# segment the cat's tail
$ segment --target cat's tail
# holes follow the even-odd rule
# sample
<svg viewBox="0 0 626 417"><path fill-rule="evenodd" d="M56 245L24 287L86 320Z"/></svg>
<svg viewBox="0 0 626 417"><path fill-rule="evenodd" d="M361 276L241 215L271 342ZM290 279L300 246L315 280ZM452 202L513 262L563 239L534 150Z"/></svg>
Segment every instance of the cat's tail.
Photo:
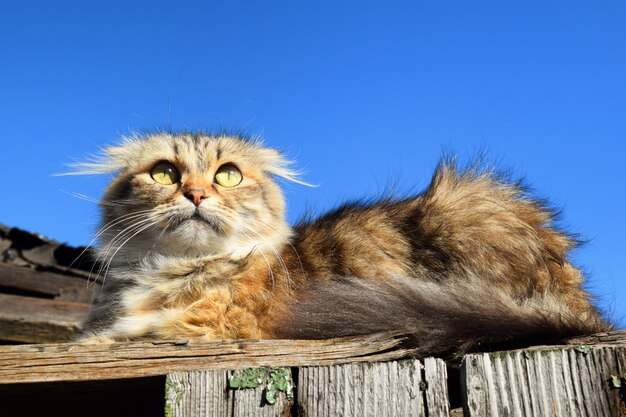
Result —
<svg viewBox="0 0 626 417"><path fill-rule="evenodd" d="M533 294L522 300L516 299L497 286L489 285L476 277L466 276L448 279L444 282L418 280L414 278L398 278L382 280L347 278L313 281L305 286L299 299L290 305L291 317L281 318L276 330L276 336L283 338L318 339L366 334L385 331L398 331L411 335L409 341L420 357L435 356L457 361L469 352L512 349L541 344L556 344L570 337L609 330L610 326L591 305L587 314L574 313L561 299L551 294Z"/></svg>

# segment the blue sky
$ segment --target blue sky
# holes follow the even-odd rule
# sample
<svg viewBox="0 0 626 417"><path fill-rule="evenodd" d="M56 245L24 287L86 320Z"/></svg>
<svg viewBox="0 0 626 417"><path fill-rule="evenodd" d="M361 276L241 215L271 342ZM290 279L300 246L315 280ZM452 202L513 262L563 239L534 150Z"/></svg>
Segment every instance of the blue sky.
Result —
<svg viewBox="0 0 626 417"><path fill-rule="evenodd" d="M87 244L97 224L97 205L70 195L77 192L98 199L107 178L51 176L65 170L64 166L131 132L158 129L239 129L264 136L267 144L285 150L305 171L307 181L321 185L315 188L288 185L289 218L294 222L306 212L319 213L345 200L378 195L393 186L400 194L423 189L440 157L449 151L465 162L484 152L489 162L530 184L537 194L562 211L561 224L589 242L574 253L574 261L588 273L591 290L622 326L626 325L625 207L624 164L626 120L626 4L622 1L590 2L477 2L227 1L45 2L4 0L0 16L0 158L4 180L0 208L0 223L32 230L75 245Z"/></svg>

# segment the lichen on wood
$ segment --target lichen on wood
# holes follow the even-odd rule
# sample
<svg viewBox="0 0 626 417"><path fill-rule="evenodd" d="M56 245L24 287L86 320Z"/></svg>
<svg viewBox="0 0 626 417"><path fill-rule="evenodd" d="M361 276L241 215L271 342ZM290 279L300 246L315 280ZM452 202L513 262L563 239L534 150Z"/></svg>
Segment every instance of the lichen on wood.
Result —
<svg viewBox="0 0 626 417"><path fill-rule="evenodd" d="M295 386L292 378L290 369L285 367L277 368L272 368L262 367L260 368L250 368L240 371L234 371L229 378L229 387L232 389L255 389L260 386L264 386L264 398L267 403L272 405L276 403L277 395L281 392L285 393L287 400L293 400L293 390Z"/></svg>

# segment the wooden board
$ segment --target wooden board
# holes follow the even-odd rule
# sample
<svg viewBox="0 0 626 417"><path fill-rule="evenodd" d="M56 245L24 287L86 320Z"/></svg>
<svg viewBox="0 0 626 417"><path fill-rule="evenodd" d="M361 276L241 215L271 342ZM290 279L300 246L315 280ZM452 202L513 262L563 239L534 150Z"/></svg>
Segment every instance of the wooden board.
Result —
<svg viewBox="0 0 626 417"><path fill-rule="evenodd" d="M589 335L580 336L569 339L566 343L573 345L617 345L626 346L626 330L615 330L613 331L605 332Z"/></svg>
<svg viewBox="0 0 626 417"><path fill-rule="evenodd" d="M260 384L248 389L229 389L228 379L231 373L225 371L181 372L167 375L167 414L173 417L218 416L234 416L277 417L295 414L301 417L370 417L379 416L384 417L409 416L450 417L445 363L439 359L430 358L422 361L412 359L398 361L371 363L354 363L330 366L293 368L289 374L297 392L291 397L284 393L279 393L274 404L268 404L265 397L269 385L263 377L259 378ZM250 375L263 375L267 370L250 370Z"/></svg>
<svg viewBox="0 0 626 417"><path fill-rule="evenodd" d="M45 342L60 342L69 340L77 333L78 327L86 318L89 308L87 304L12 295L0 294L0 339L17 342L30 342L34 341Z"/></svg>
<svg viewBox="0 0 626 417"><path fill-rule="evenodd" d="M406 415L423 417L427 415L424 394L427 385L424 380L422 362L415 360L381 363L340 365L325 367L304 367L299 370L298 387L298 405L304 416L330 417L339 415L349 417L372 416L391 416Z"/></svg>
<svg viewBox="0 0 626 417"><path fill-rule="evenodd" d="M447 366L443 360L435 358L424 358L424 362L425 400L429 417L448 417L450 414L450 403L448 389L448 381Z"/></svg>
<svg viewBox="0 0 626 417"><path fill-rule="evenodd" d="M101 285L96 282L89 282L85 277L76 277L69 274L63 275L59 273L38 270L28 267L22 267L4 263L0 263L0 288L18 295L29 295L33 297L77 302L89 304L92 300L96 298L100 291Z"/></svg>
<svg viewBox="0 0 626 417"><path fill-rule="evenodd" d="M561 416L565 417L580 416L598 417L623 415L624 411L621 395L624 391L611 386L612 376L623 378L626 368L626 346L585 346L562 348L564 349L546 348L469 355L465 357L462 369L465 386L465 412L467 417L488 416L530 416Z"/></svg>
<svg viewBox="0 0 626 417"><path fill-rule="evenodd" d="M0 346L0 384L7 384L33 382L114 379L161 375L177 371L211 370L230 370L245 367L272 366L311 366L355 362L368 362L392 360L409 356L412 351L400 348L403 339L386 333L368 336L314 341L290 340L240 340L220 341L138 342L87 345L74 343L37 345Z"/></svg>
<svg viewBox="0 0 626 417"><path fill-rule="evenodd" d="M294 402L281 392L277 395L275 403L269 404L265 397L266 384L262 381L256 388L240 389L229 389L229 379L235 372L243 372L243 369L233 371L213 371L179 372L168 375L166 382L166 416L175 417L205 417L218 416L241 417L279 417L289 415Z"/></svg>

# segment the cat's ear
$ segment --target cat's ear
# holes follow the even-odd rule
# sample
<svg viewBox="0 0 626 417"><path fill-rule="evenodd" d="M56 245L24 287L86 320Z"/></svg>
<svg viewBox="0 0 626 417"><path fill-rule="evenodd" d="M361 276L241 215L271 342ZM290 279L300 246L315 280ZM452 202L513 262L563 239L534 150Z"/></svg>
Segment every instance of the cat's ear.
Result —
<svg viewBox="0 0 626 417"><path fill-rule="evenodd" d="M82 161L75 162L67 165L71 168L70 172L58 174L56 175L95 175L108 174L122 171L130 166L137 156L142 154L142 141L138 138L133 136L124 138L122 144L104 147L99 155L92 155Z"/></svg>
<svg viewBox="0 0 626 417"><path fill-rule="evenodd" d="M280 177L292 182L311 187L316 187L316 185L305 182L300 179L302 172L299 170L293 168L294 162L286 158L281 152L274 149L266 149L268 148L262 150L261 158L262 156L264 170L272 175Z"/></svg>

